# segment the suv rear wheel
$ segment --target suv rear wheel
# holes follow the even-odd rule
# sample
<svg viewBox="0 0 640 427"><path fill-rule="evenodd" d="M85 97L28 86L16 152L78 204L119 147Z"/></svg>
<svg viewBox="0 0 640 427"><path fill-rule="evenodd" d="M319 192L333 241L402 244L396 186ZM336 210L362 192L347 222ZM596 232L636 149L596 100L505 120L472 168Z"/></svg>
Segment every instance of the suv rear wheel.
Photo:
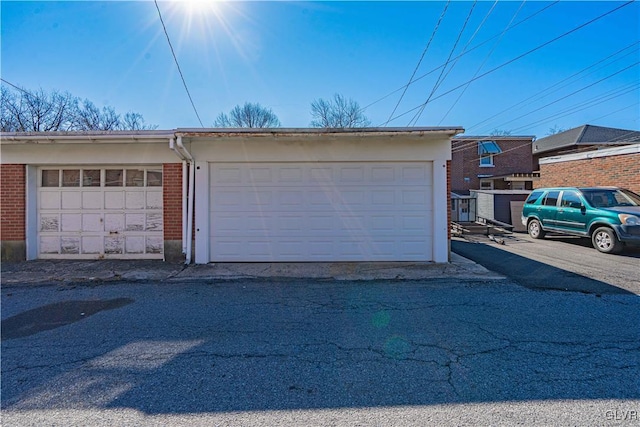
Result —
<svg viewBox="0 0 640 427"><path fill-rule="evenodd" d="M536 219L532 219L529 223L527 229L528 227L528 234L534 239L541 239L545 236L545 232L542 228L541 223Z"/></svg>
<svg viewBox="0 0 640 427"><path fill-rule="evenodd" d="M599 251L604 253L613 254L621 252L623 247L623 243L619 241L615 233L611 228L605 227L599 227L592 235L592 243L594 247Z"/></svg>

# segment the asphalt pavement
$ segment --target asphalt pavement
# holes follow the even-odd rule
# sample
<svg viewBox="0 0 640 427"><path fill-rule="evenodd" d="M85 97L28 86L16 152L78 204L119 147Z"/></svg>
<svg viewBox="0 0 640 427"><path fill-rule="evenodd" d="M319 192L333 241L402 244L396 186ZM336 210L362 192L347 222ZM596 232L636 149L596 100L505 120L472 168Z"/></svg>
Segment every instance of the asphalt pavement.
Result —
<svg viewBox="0 0 640 427"><path fill-rule="evenodd" d="M318 277L299 278L294 266L256 266L251 275L229 264L216 276L210 266L183 269L180 265L153 272L158 263L150 263L148 268L104 270L93 268L63 273L59 263L26 263L41 269L41 280L27 285L17 282L21 269L3 272L2 303L2 426L167 425L385 425L393 426L528 425L637 425L640 407L640 297L631 293L584 293L526 287L462 259L453 265L328 265ZM425 277L407 280L418 272Z"/></svg>

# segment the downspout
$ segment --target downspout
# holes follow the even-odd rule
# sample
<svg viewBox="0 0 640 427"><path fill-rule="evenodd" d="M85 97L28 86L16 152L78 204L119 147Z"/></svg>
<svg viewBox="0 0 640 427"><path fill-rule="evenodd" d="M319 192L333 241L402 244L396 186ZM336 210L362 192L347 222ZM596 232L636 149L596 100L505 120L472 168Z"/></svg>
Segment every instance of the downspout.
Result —
<svg viewBox="0 0 640 427"><path fill-rule="evenodd" d="M187 161L183 159L182 164L182 216L182 254L186 256L187 242L187 206L188 197L187 193L188 185L188 170Z"/></svg>
<svg viewBox="0 0 640 427"><path fill-rule="evenodd" d="M178 136L176 148L176 138L170 138L170 149L174 151L178 157L182 159L182 225L182 252L185 256L185 264L191 263L192 243L192 231L193 205L194 181L194 159L182 143L182 137ZM190 168L187 167L187 159L189 162ZM188 169L190 169L191 174L188 173Z"/></svg>
<svg viewBox="0 0 640 427"><path fill-rule="evenodd" d="M193 157L184 146L182 140L182 136L177 136L177 144L179 148L183 153L189 162L189 171L188 194L187 219L187 238L185 264L190 264L192 256L193 224L194 200L195 178L195 160Z"/></svg>

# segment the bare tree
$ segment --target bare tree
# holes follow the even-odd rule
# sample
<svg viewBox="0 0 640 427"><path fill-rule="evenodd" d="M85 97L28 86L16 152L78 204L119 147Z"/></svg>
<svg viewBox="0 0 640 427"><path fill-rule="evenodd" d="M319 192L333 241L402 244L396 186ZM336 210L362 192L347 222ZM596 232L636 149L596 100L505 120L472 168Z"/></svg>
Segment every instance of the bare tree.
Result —
<svg viewBox="0 0 640 427"><path fill-rule="evenodd" d="M112 107L105 106L101 110L90 101L85 99L80 106L76 109L74 116L74 128L77 130L86 131L91 130L108 131L120 129L120 117Z"/></svg>
<svg viewBox="0 0 640 427"><path fill-rule="evenodd" d="M106 106L101 109L88 100L81 101L67 92L61 92L55 91L48 93L41 89L37 91L30 91L18 88L14 92L2 84L0 98L0 130L4 132L26 132L112 130L139 130L154 129L158 126L146 125L141 115L137 113L127 113L123 118L111 107Z"/></svg>
<svg viewBox="0 0 640 427"><path fill-rule="evenodd" d="M120 130L152 130L157 129L158 125L147 125L142 115L138 113L128 112L122 118L120 125Z"/></svg>
<svg viewBox="0 0 640 427"><path fill-rule="evenodd" d="M560 128L557 124L548 129L547 136L548 136L563 132L566 129Z"/></svg>
<svg viewBox="0 0 640 427"><path fill-rule="evenodd" d="M492 136L511 136L512 134L513 133L509 130L503 130L495 129L489 134Z"/></svg>
<svg viewBox="0 0 640 427"><path fill-rule="evenodd" d="M57 91L48 94L41 89L36 92L20 91L16 95L3 86L2 90L1 113L2 131L30 132L63 131L72 129L71 119L77 103L76 99L67 92L62 93Z"/></svg>
<svg viewBox="0 0 640 427"><path fill-rule="evenodd" d="M335 94L332 100L318 99L314 100L311 104L311 110L312 120L309 126L319 128L360 128L369 126L370 122L363 112L358 103L350 98L348 99L339 94Z"/></svg>
<svg viewBox="0 0 640 427"><path fill-rule="evenodd" d="M217 117L214 123L214 127L225 128L273 128L282 126L279 119L271 109L264 107L257 103L255 104L246 102L243 106L237 105L230 111L229 115L222 113Z"/></svg>

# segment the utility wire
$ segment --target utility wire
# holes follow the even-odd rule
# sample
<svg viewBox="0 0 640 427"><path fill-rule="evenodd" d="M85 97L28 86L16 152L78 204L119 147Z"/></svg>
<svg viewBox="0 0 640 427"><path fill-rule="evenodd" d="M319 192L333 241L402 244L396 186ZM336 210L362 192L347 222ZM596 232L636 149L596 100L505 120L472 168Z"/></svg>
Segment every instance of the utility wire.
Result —
<svg viewBox="0 0 640 427"><path fill-rule="evenodd" d="M546 122L568 116L595 106L601 106L603 103L637 90L639 86L636 82L630 87L626 87L613 92L596 97L589 100L572 106L564 110L555 113L542 119L537 120L531 123L530 123L511 130L517 132L523 129Z"/></svg>
<svg viewBox="0 0 640 427"><path fill-rule="evenodd" d="M14 84L8 81L3 78L0 78L0 80L10 86L27 95L31 95L29 92L22 88L21 88Z"/></svg>
<svg viewBox="0 0 640 427"><path fill-rule="evenodd" d="M638 107L636 106L640 105L640 101L638 101L634 103L615 111L611 112L607 114L594 119L590 122L595 122L602 119L610 116L619 112L634 107Z"/></svg>
<svg viewBox="0 0 640 427"><path fill-rule="evenodd" d="M604 81L621 73L640 64L640 60L618 71L600 79L590 84L572 92L540 107L530 111L527 113L512 119L508 121L503 123L497 127L502 127L507 124L520 119L550 106L567 98L585 90L595 85Z"/></svg>
<svg viewBox="0 0 640 427"><path fill-rule="evenodd" d="M516 18L519 13L524 6L527 0L523 0L520 6L514 14L510 21L500 35L498 39L477 69L473 76L476 77L493 53L498 46L504 35L507 31L509 27ZM445 114L439 122L438 125L440 125L445 119L457 104L471 84L472 83L468 83L462 90L447 112ZM497 0L493 5L497 4Z"/></svg>
<svg viewBox="0 0 640 427"><path fill-rule="evenodd" d="M201 120L189 90L183 74L173 47L162 16L157 0L154 1L162 27L171 51L173 57L182 81L186 92L194 111L199 122L202 128L204 128L203 122Z"/></svg>
<svg viewBox="0 0 640 427"><path fill-rule="evenodd" d="M556 0L518 22L507 29L510 30L523 23L529 20L560 2L560 0ZM370 103L358 110L363 113L368 108L384 100L398 92L402 91L406 87L410 85L407 84ZM500 34L496 34L489 38L452 59L456 60L465 55L479 48L488 43L495 38L500 36ZM430 75L446 65L447 64L443 64L414 79L412 84Z"/></svg>
<svg viewBox="0 0 640 427"><path fill-rule="evenodd" d="M540 100L547 96L545 93L557 92L558 89L565 87L571 84L561 85L563 83L568 81L590 69L602 63L624 51L631 48L640 43L640 41L637 41L629 45L606 57L577 72L568 77L563 79L541 91L517 103L512 105L497 113L467 128L468 131L477 127L507 112L513 112L516 107L519 107L525 104L530 105L532 101L536 99ZM613 61L606 65L610 65L619 60L636 52L631 52ZM587 77L590 73L580 78Z"/></svg>
<svg viewBox="0 0 640 427"><path fill-rule="evenodd" d="M633 3L636 0L632 0L627 2L578 26L524 53L519 55L488 71L435 97L430 100L431 101L441 98L463 87L469 83L484 77L540 49L589 25ZM421 108L426 103L423 103L391 119L397 119Z"/></svg>
<svg viewBox="0 0 640 427"><path fill-rule="evenodd" d="M387 126L389 122L395 113L405 95L408 88L412 83L413 79L419 68L425 55L427 52L433 40L450 4L450 0L448 0L443 9L434 29L426 46L410 78L408 83L404 87L404 89L400 97L384 125Z"/></svg>
<svg viewBox="0 0 640 427"><path fill-rule="evenodd" d="M429 98L430 99L438 88L439 88L455 65L457 61L453 64L447 73L443 77L443 74L447 68L447 66L450 62L454 52L468 23L470 18L477 3L477 0L474 1L455 42L450 52L444 67L442 68L439 76L430 93ZM426 106L426 103L416 116L413 121L414 125L420 117Z"/></svg>

